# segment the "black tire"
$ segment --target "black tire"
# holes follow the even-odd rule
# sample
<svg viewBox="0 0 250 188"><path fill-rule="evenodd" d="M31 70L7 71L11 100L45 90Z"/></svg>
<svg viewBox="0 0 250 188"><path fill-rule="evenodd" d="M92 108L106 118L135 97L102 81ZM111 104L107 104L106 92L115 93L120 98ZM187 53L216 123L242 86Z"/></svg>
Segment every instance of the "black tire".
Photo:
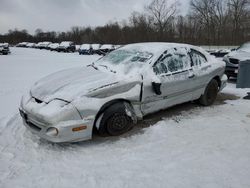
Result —
<svg viewBox="0 0 250 188"><path fill-rule="evenodd" d="M204 106L208 106L212 105L215 101L217 97L218 91L218 82L214 79L210 81L205 90L204 94L200 97L199 102L200 104Z"/></svg>
<svg viewBox="0 0 250 188"><path fill-rule="evenodd" d="M108 136L106 135L113 136L118 136L123 134L127 132L131 129L133 128L133 122L131 118L131 117L128 116L125 111L125 105L122 103L115 103L108 108L106 109L100 122L100 126L98 131L100 136Z"/></svg>

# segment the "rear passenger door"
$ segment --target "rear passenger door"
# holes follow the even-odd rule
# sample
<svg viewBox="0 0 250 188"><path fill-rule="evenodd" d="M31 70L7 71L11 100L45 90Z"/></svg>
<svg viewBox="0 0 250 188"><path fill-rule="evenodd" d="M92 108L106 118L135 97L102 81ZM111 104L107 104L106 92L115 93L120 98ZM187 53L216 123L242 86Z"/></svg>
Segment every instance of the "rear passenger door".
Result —
<svg viewBox="0 0 250 188"><path fill-rule="evenodd" d="M192 100L192 93L194 86L193 84L194 76L191 65L192 62L189 53L189 49L185 48L177 48L179 49L174 49L166 51L156 63L154 64L153 69L156 76L161 84L161 95L156 95L152 88L152 85L148 84L149 85L144 85L143 100L142 110L144 114L152 113L159 110L178 104Z"/></svg>
<svg viewBox="0 0 250 188"><path fill-rule="evenodd" d="M201 53L201 52L194 49L191 49L190 54L192 62L192 67L195 76L194 83L196 86L195 90L193 91L196 91L194 98L195 98L199 97L210 80L211 78L212 65L209 63L205 55Z"/></svg>

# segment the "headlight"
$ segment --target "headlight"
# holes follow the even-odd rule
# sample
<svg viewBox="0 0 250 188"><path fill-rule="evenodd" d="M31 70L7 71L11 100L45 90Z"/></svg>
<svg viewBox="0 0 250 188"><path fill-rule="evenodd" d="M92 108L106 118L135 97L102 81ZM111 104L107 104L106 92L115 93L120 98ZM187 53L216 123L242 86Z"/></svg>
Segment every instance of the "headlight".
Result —
<svg viewBox="0 0 250 188"><path fill-rule="evenodd" d="M53 127L51 127L47 129L46 134L49 136L53 136L54 137L58 135L58 129Z"/></svg>

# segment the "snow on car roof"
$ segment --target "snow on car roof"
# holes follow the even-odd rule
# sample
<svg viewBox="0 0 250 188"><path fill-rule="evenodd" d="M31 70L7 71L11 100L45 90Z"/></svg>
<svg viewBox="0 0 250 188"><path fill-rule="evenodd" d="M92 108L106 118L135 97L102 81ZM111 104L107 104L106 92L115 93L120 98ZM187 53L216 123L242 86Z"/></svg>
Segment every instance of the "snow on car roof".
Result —
<svg viewBox="0 0 250 188"><path fill-rule="evenodd" d="M82 49L86 50L87 48L87 50L90 49L90 44L82 44L80 48L81 49Z"/></svg>
<svg viewBox="0 0 250 188"><path fill-rule="evenodd" d="M1 48L2 46L6 47L4 46L9 46L9 44L7 43L0 43Z"/></svg>
<svg viewBox="0 0 250 188"><path fill-rule="evenodd" d="M60 46L68 46L73 42L69 41L64 41L60 43Z"/></svg>
<svg viewBox="0 0 250 188"><path fill-rule="evenodd" d="M45 41L41 43L44 43L42 44L48 45L46 44L51 44L51 42Z"/></svg>
<svg viewBox="0 0 250 188"><path fill-rule="evenodd" d="M93 44L91 45L94 50L96 50L100 49L100 44Z"/></svg>
<svg viewBox="0 0 250 188"><path fill-rule="evenodd" d="M52 43L48 46L51 47L58 47L59 45L59 43Z"/></svg>
<svg viewBox="0 0 250 188"><path fill-rule="evenodd" d="M101 46L100 49L113 49L113 45L109 44L105 44Z"/></svg>
<svg viewBox="0 0 250 188"><path fill-rule="evenodd" d="M119 49L130 49L128 50L135 49L136 51L149 52L150 52L154 54L158 54L162 53L167 50L175 48L192 48L196 50L198 50L203 53L207 56L208 54L205 50L199 47L190 45L188 44L177 43L153 42L148 42L144 43L139 43L129 44L122 47Z"/></svg>

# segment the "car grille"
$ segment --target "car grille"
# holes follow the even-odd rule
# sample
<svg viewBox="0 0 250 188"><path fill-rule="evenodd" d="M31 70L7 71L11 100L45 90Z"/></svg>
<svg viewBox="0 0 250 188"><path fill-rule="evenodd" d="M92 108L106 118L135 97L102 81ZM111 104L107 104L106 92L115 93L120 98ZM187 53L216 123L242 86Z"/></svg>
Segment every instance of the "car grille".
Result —
<svg viewBox="0 0 250 188"><path fill-rule="evenodd" d="M239 60L237 59L229 58L230 63L235 64L239 64Z"/></svg>
<svg viewBox="0 0 250 188"><path fill-rule="evenodd" d="M41 128L37 126L31 122L30 121L26 121L27 125L34 130L39 132L40 130L41 132Z"/></svg>
<svg viewBox="0 0 250 188"><path fill-rule="evenodd" d="M32 117L32 119L29 117L28 116L24 111L20 110L19 109L20 113L20 114L23 119L29 127L36 131L38 131L38 132L42 130L41 126L42 127L46 126L44 125L46 124L41 123L36 120L35 121Z"/></svg>

